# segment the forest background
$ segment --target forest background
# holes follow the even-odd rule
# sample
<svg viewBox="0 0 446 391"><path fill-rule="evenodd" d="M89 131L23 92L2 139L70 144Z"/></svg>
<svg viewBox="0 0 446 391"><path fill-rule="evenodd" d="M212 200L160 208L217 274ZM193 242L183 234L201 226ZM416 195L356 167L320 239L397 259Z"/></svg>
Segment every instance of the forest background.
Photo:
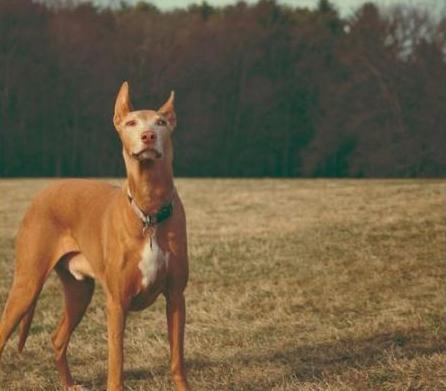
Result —
<svg viewBox="0 0 446 391"><path fill-rule="evenodd" d="M176 176L266 177L442 177L446 171L446 14L410 6L381 8L373 3L366 3L348 16L340 15L334 4L324 0L314 9L287 6L271 0L214 7L205 2L182 9L162 10L144 1L134 5L122 3L103 8L88 2L62 1L0 0L0 176L120 176L124 174L119 141L112 124L114 98L123 79L130 81L135 108L158 108L174 89L179 126L174 132Z"/></svg>

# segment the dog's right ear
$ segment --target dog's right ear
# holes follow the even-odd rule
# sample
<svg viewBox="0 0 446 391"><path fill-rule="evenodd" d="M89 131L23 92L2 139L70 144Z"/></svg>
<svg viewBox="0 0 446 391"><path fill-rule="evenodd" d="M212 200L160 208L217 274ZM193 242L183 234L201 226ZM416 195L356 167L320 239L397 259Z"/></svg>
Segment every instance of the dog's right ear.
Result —
<svg viewBox="0 0 446 391"><path fill-rule="evenodd" d="M115 108L113 122L116 128L120 124L124 117L132 110L132 106L130 101L129 90L129 86L126 80L122 85L117 96L115 104Z"/></svg>

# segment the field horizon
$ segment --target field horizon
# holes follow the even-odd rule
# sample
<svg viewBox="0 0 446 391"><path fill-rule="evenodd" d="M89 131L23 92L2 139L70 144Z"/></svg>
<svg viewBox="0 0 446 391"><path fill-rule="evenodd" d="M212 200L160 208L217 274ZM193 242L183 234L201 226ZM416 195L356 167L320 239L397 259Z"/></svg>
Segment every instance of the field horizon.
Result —
<svg viewBox="0 0 446 391"><path fill-rule="evenodd" d="M446 290L446 180L440 179L282 179L178 178L176 184L185 205L188 221L190 277L187 289L186 361L192 390L276 391L369 390L446 390L445 294ZM62 286L53 272L40 295L27 344L22 354L17 353L17 335L13 336L5 348L0 363L0 389L9 391L24 390L60 390L50 339L62 312ZM125 337L125 390L173 390L169 371L167 334L163 300L161 296L148 310L130 315ZM68 354L71 370L76 381L92 390L106 390L107 344L104 297L98 283L93 300L71 341ZM0 307L2 311L12 280L14 268L14 238L22 216L33 196L56 178L9 178L0 180ZM117 184L123 183L121 179L102 179Z"/></svg>

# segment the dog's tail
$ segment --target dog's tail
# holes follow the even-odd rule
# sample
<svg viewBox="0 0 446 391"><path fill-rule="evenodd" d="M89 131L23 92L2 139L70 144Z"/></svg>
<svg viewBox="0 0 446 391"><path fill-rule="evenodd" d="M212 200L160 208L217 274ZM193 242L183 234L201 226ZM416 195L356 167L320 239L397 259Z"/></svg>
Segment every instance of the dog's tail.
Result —
<svg viewBox="0 0 446 391"><path fill-rule="evenodd" d="M37 299L32 302L32 303L28 310L23 317L20 322L19 327L19 334L18 349L19 353L21 353L23 349L26 342L32 321L34 314Z"/></svg>

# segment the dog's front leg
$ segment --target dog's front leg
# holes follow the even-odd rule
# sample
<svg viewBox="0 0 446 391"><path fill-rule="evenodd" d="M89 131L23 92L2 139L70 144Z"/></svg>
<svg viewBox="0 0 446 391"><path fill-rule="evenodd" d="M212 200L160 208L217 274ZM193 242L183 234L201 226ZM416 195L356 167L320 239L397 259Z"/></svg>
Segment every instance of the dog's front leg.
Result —
<svg viewBox="0 0 446 391"><path fill-rule="evenodd" d="M184 364L184 338L185 316L185 300L182 292L170 292L166 295L167 307L166 307L168 326L168 331L171 354L171 370L173 378L177 391L188 391L188 387Z"/></svg>
<svg viewBox="0 0 446 391"><path fill-rule="evenodd" d="M123 344L126 315L126 310L123 305L112 298L108 298L107 303L108 338L108 374L107 391L123 391Z"/></svg>

